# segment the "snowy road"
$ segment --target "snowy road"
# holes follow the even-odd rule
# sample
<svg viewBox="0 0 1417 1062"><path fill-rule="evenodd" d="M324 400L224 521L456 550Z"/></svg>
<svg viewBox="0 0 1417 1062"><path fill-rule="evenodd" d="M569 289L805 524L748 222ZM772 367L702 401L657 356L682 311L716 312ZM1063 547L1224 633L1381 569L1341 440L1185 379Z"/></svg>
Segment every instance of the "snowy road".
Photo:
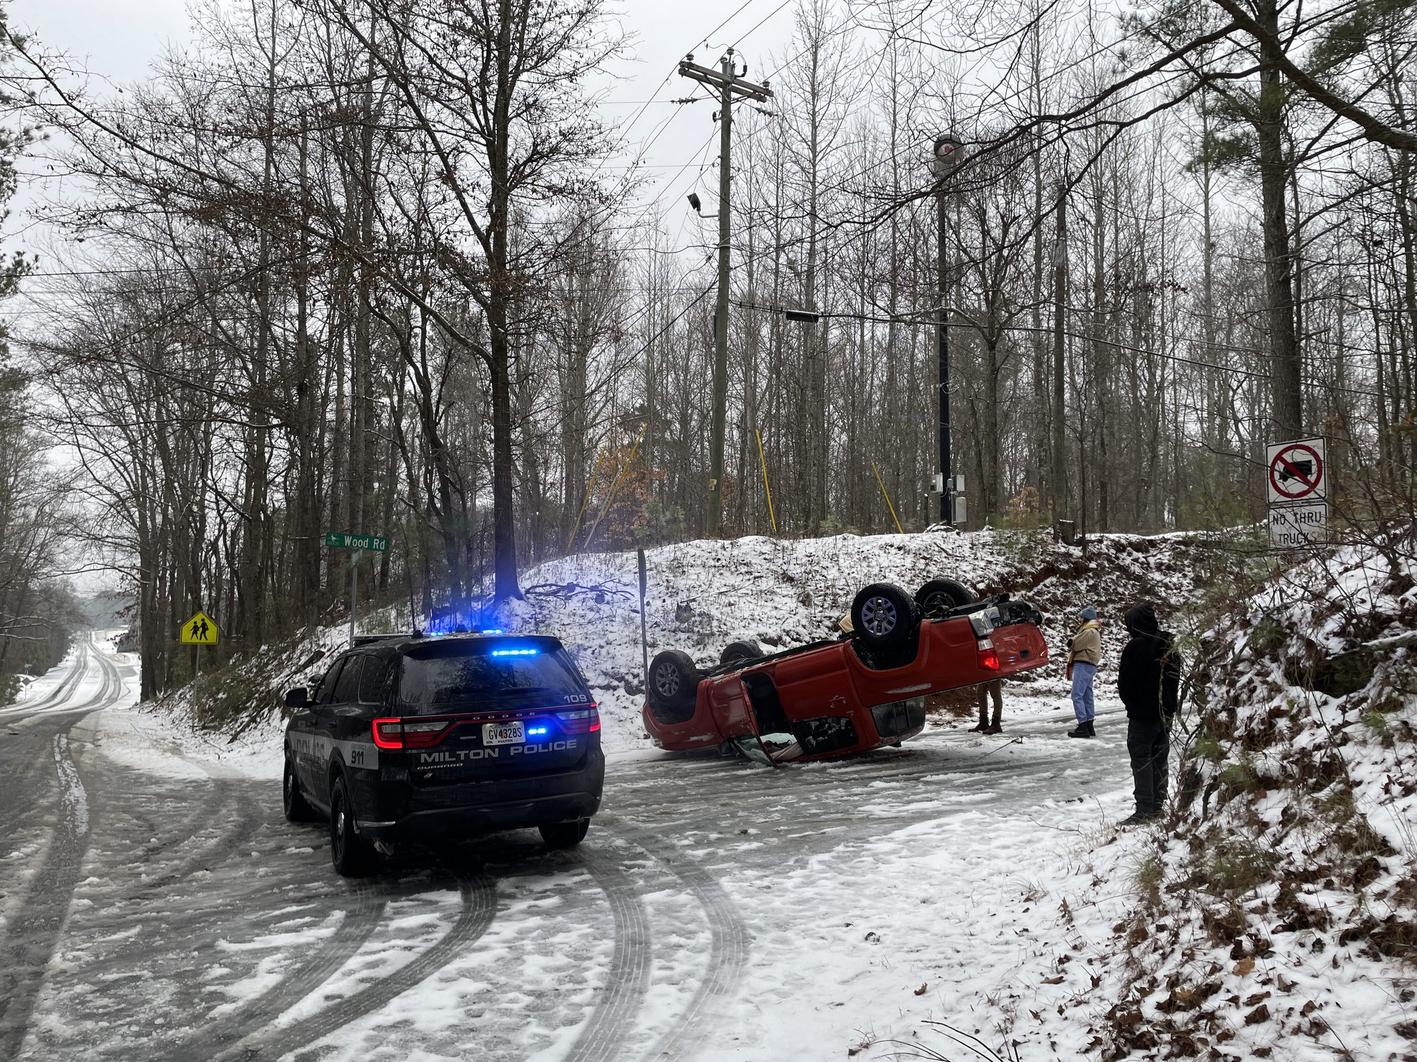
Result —
<svg viewBox="0 0 1417 1062"><path fill-rule="evenodd" d="M1025 958L996 922L999 906L1066 857L1069 824L1099 796L1113 815L1126 774L1119 727L1108 710L1098 717L1102 742L1068 742L1060 714L1009 725L1010 745L947 729L872 758L774 771L727 759L682 760L644 752L612 756L603 811L579 852L546 853L532 831L489 839L442 858L411 852L368 883L346 883L331 872L322 828L289 826L280 815L279 782L213 767L169 744L145 767L104 751L112 737L102 720L132 702L132 665L89 642L0 717L0 1058L32 1061L150 1059L600 1060L842 1058L849 1043L885 1035L915 985L927 981L941 1015L950 1016Z"/></svg>

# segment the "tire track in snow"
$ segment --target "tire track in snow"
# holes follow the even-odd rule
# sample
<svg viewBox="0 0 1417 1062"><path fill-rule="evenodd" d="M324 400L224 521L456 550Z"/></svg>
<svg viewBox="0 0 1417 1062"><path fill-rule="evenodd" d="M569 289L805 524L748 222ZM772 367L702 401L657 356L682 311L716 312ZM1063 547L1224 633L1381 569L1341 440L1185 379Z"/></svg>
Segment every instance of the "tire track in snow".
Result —
<svg viewBox="0 0 1417 1062"><path fill-rule="evenodd" d="M617 836L625 838L667 868L687 889L704 910L710 933L710 950L703 978L682 1012L643 1057L648 1062L691 1058L700 1043L705 1042L704 1033L716 1003L732 994L748 955L750 935L746 924L716 878L700 865L684 858L681 853L666 854L664 842L653 834L632 826L613 816L601 816L602 821Z"/></svg>
<svg viewBox="0 0 1417 1062"><path fill-rule="evenodd" d="M61 795L59 821L43 861L16 916L11 920L0 963L0 1058L17 1058L24 1041L38 995L67 918L89 840L88 794L69 747L68 734L77 717L55 734L52 745ZM96 652L93 656L102 672L102 684L94 697L74 709L76 716L108 705L123 689L117 670Z"/></svg>
<svg viewBox="0 0 1417 1062"><path fill-rule="evenodd" d="M619 1043L630 1028L648 990L650 967L650 929L636 885L626 873L599 856L587 854L581 862L603 890L610 904L614 929L614 945L604 987L587 1023L568 1052L568 1058L581 1062L617 1062L622 1056Z"/></svg>
<svg viewBox="0 0 1417 1062"><path fill-rule="evenodd" d="M7 800L7 812L0 824L0 857L9 856L13 850L12 840L22 829L30 826L37 813L44 812L46 805L40 798L46 791L47 782L40 782L48 769L48 758L32 755L22 755L7 765L6 792L20 800ZM58 704L68 697L85 673L89 651L86 642L80 641L70 670L53 692L32 704L17 705L0 711L14 713L11 717L14 722L24 721L36 712L42 713L51 705Z"/></svg>
<svg viewBox="0 0 1417 1062"><path fill-rule="evenodd" d="M253 1059L276 1059L300 1050L377 1010L422 982L452 961L491 926L496 910L496 885L491 877L477 876L462 883L460 915L450 931L409 963L314 1015L286 1027L252 1035L211 1057L211 1062Z"/></svg>
<svg viewBox="0 0 1417 1062"><path fill-rule="evenodd" d="M197 873L210 870L244 854L244 847L254 836L262 823L262 816L254 802L238 793L236 783L221 779L213 779L211 793L191 822L227 822L227 808L236 808L229 824L219 827L216 834L196 848L187 851L175 867L154 878L143 879L122 893L118 899L125 902L180 883ZM172 847L172 843L164 843L159 847Z"/></svg>
<svg viewBox="0 0 1417 1062"><path fill-rule="evenodd" d="M274 1020L324 983L362 947L381 921L388 901L368 885L360 885L357 891L356 903L346 908L344 917L329 938L322 942L317 950L276 983L232 1013L217 1019L206 1029L155 1058L167 1058L177 1062L218 1057L256 1030L268 1028Z"/></svg>

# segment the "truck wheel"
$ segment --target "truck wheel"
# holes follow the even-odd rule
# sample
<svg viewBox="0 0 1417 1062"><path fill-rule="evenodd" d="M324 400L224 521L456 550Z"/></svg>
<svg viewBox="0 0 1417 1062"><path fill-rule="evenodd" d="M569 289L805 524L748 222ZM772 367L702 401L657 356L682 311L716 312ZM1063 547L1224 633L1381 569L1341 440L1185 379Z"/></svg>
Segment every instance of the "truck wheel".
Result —
<svg viewBox="0 0 1417 1062"><path fill-rule="evenodd" d="M722 652L720 658L720 666L742 663L754 659L762 657L764 654L756 641L749 639L729 643Z"/></svg>
<svg viewBox="0 0 1417 1062"><path fill-rule="evenodd" d="M576 847L586 836L591 821L587 818L568 822L549 823L543 824L538 827L544 842L549 849L568 849Z"/></svg>
<svg viewBox="0 0 1417 1062"><path fill-rule="evenodd" d="M903 645L914 636L919 624L919 610L914 600L899 586L889 583L869 584L855 595L851 609L851 620L855 633L870 646L886 648Z"/></svg>
<svg viewBox="0 0 1417 1062"><path fill-rule="evenodd" d="M373 873L377 866L377 854L355 833L354 812L349 796L347 784L342 774L336 776L332 787L330 825L332 864L338 873L347 877L363 877Z"/></svg>
<svg viewBox="0 0 1417 1062"><path fill-rule="evenodd" d="M667 715L687 718L692 711L696 701L697 686L702 677L692 658L679 650L666 650L656 655L651 662L647 685L647 694L652 708Z"/></svg>
<svg viewBox="0 0 1417 1062"><path fill-rule="evenodd" d="M283 779L283 807L285 818L292 823L304 823L312 821L316 818L315 813L300 790L298 777L291 761L288 757L285 761Z"/></svg>
<svg viewBox="0 0 1417 1062"><path fill-rule="evenodd" d="M946 578L937 578L924 583L916 593L915 600L921 612L926 615L936 611L945 611L974 603L975 598L971 591L961 583L955 580Z"/></svg>

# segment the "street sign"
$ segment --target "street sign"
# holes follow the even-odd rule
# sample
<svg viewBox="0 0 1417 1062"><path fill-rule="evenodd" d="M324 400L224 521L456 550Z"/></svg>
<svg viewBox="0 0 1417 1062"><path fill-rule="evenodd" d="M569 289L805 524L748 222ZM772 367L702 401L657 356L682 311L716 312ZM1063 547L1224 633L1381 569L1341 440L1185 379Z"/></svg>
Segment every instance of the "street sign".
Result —
<svg viewBox="0 0 1417 1062"><path fill-rule="evenodd" d="M179 632L180 643L186 645L217 645L219 638L219 630L215 622L200 611L183 624Z"/></svg>
<svg viewBox="0 0 1417 1062"><path fill-rule="evenodd" d="M364 550L381 553L388 551L389 539L385 536L356 534L343 532L327 532L325 536L325 545L330 548L334 548Z"/></svg>
<svg viewBox="0 0 1417 1062"><path fill-rule="evenodd" d="M1270 505L1285 505L1326 501L1327 489L1327 470L1324 439L1314 438L1269 445L1267 449L1267 477L1268 499Z"/></svg>
<svg viewBox="0 0 1417 1062"><path fill-rule="evenodd" d="M1271 544L1277 548L1292 549L1327 543L1327 515L1328 507L1326 502L1277 506L1270 508L1268 522Z"/></svg>

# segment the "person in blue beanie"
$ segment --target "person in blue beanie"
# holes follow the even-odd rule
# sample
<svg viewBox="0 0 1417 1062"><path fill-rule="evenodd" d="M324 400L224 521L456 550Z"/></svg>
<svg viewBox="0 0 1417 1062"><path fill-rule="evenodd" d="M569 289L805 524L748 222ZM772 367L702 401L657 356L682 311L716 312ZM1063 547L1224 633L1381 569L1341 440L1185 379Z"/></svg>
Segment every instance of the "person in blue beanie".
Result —
<svg viewBox="0 0 1417 1062"><path fill-rule="evenodd" d="M1094 678L1101 660L1100 626L1095 606L1088 604L1077 612L1081 624L1071 639L1066 674L1072 684L1071 697L1077 724L1067 735L1074 738L1095 738L1094 721Z"/></svg>

